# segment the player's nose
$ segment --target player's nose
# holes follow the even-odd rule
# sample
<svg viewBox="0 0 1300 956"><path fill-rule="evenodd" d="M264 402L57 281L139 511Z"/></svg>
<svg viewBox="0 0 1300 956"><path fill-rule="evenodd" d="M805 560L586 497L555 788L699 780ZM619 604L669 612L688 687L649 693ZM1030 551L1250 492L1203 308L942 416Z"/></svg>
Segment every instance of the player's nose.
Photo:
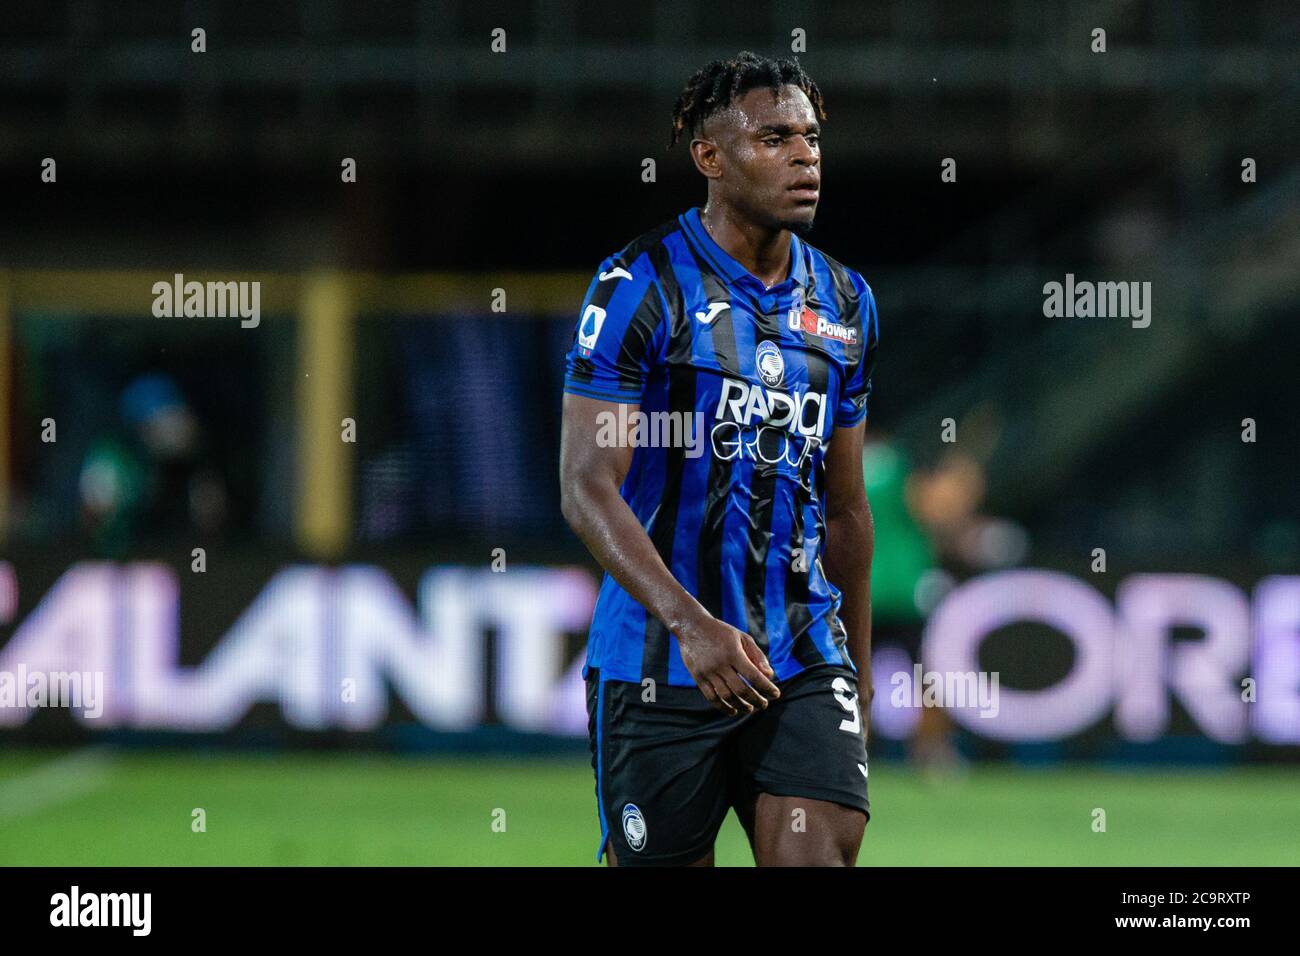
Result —
<svg viewBox="0 0 1300 956"><path fill-rule="evenodd" d="M819 153L809 145L808 141L803 136L795 136L794 141L794 146L791 153L791 162L799 165L816 166L819 161Z"/></svg>

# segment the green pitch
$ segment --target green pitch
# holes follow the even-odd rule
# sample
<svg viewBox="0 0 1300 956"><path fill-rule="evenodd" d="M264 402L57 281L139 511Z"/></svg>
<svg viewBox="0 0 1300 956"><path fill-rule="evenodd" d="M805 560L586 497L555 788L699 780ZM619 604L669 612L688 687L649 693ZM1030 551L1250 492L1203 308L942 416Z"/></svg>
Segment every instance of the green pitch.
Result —
<svg viewBox="0 0 1300 956"><path fill-rule="evenodd" d="M73 753L11 750L0 754L0 865L593 865L597 836L592 777L587 763L580 759L451 759L322 755L146 754L92 750ZM924 865L1293 865L1300 861L1300 772L1295 769L1135 770L974 768L963 777L932 784L902 765L872 764L871 785L873 812L859 864ZM721 866L751 864L742 830L732 816L719 836L717 857ZM1106 833L1093 832L1093 808L1104 809ZM193 832L194 810L202 809L207 832Z"/></svg>

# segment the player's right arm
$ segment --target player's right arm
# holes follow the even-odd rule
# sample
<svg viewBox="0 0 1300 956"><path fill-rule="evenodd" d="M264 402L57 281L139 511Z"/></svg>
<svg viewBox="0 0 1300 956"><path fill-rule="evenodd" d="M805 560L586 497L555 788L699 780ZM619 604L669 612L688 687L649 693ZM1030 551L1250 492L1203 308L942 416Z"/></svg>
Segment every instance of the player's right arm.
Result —
<svg viewBox="0 0 1300 956"><path fill-rule="evenodd" d="M631 462L632 447L600 447L596 440L601 421L618 421L618 404L571 393L564 396L561 447L562 511L567 522L606 571L639 603L662 622L678 640L684 663L707 700L720 710L733 715L765 707L780 694L773 682L774 672L751 636L712 616L671 574L649 537L619 491Z"/></svg>
<svg viewBox="0 0 1300 956"><path fill-rule="evenodd" d="M638 406L648 369L667 325L661 300L645 268L608 259L589 290L567 362L560 455L561 505L566 521L612 578L676 637L688 672L711 705L729 714L747 713L779 696L772 668L751 636L712 616L673 576L620 491L635 451L625 433L612 441L597 441L621 421L624 428ZM623 417L618 415L620 404L629 406Z"/></svg>

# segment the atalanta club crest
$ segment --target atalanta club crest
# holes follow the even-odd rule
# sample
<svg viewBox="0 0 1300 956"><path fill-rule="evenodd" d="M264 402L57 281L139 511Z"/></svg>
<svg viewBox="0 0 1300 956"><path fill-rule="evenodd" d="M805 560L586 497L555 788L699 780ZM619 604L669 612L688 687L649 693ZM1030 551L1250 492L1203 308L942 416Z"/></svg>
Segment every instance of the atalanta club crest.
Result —
<svg viewBox="0 0 1300 956"><path fill-rule="evenodd" d="M762 341L756 349L756 366L759 376L766 385L774 388L780 386L784 371L784 363L782 354L779 347L773 341Z"/></svg>
<svg viewBox="0 0 1300 956"><path fill-rule="evenodd" d="M622 824L625 837L630 848L639 852L645 845L647 834L647 830L644 817L638 807L634 804L628 802L622 810Z"/></svg>

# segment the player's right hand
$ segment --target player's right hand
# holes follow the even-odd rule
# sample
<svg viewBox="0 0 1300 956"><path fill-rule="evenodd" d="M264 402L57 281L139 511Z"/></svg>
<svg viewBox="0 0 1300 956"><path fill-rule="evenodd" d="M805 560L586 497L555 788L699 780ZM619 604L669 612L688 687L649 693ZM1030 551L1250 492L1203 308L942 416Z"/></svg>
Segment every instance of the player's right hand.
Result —
<svg viewBox="0 0 1300 956"><path fill-rule="evenodd" d="M755 708L765 709L771 700L779 698L780 691L774 682L775 672L751 636L716 618L710 618L701 623L684 629L676 635L684 664L706 699L717 709L732 716L752 713Z"/></svg>

